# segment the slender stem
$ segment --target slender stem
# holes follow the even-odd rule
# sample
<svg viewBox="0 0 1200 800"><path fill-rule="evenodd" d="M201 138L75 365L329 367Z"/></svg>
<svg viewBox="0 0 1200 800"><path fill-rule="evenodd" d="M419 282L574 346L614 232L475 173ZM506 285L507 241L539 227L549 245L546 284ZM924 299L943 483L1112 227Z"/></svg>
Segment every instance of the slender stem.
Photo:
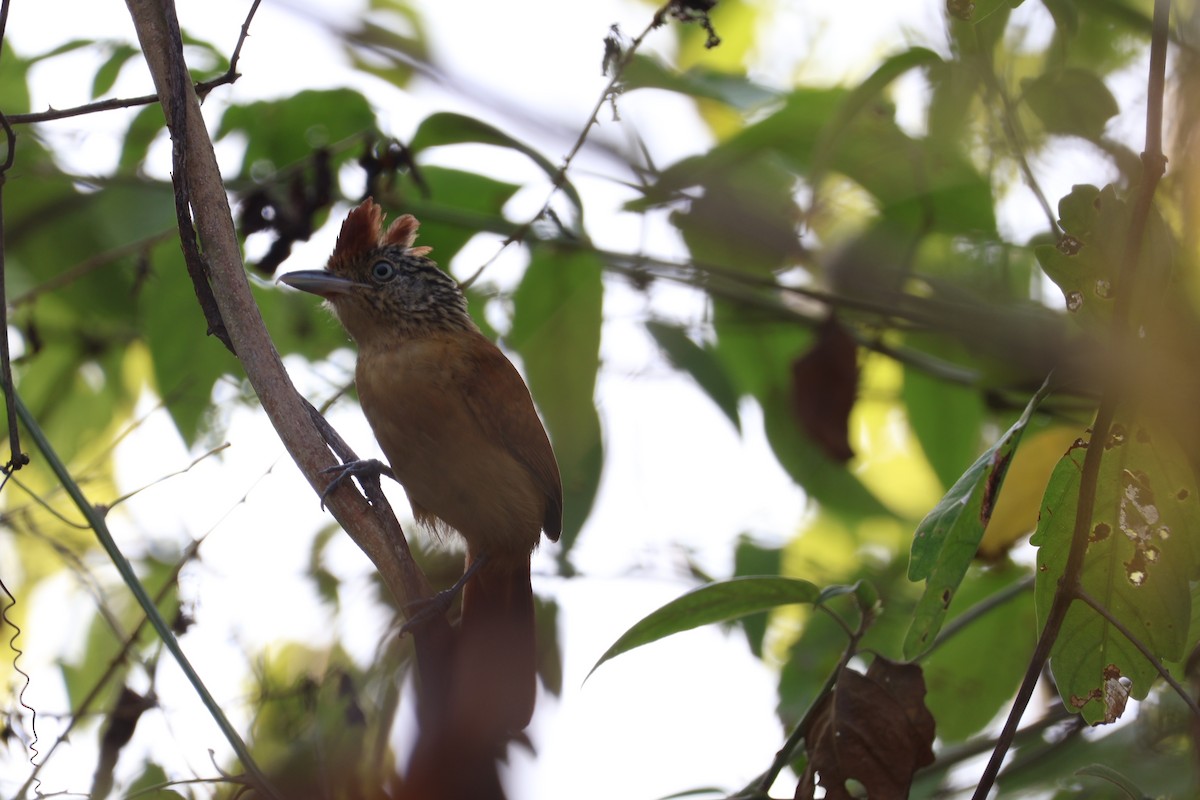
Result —
<svg viewBox="0 0 1200 800"><path fill-rule="evenodd" d="M144 616L129 635L123 638L121 647L110 660L105 670L71 713L65 727L39 761L35 763L29 777L13 797L17 800L23 800L40 772L51 759L60 745L68 742L71 733L99 698L103 690L117 673L119 669L127 664L127 658L150 620L150 616ZM202 539L191 542L173 568L154 599L155 608L162 601L176 584L182 568L195 557Z"/></svg>
<svg viewBox="0 0 1200 800"><path fill-rule="evenodd" d="M1130 629L1081 586L1075 590L1076 597L1094 610L1123 635L1143 656L1155 669L1163 679L1176 693L1188 707L1195 718L1200 719L1200 706L1187 690L1175 679L1158 658Z"/></svg>
<svg viewBox="0 0 1200 800"><path fill-rule="evenodd" d="M146 614L150 624L176 661L242 763L247 772L267 795L278 800L282 799L252 757L247 746L211 694L181 648L174 634L111 535L101 511L89 502L41 429L36 419L23 404L16 392L11 391L20 418L43 457L79 510L87 520L120 575Z"/></svg>
<svg viewBox="0 0 1200 800"><path fill-rule="evenodd" d="M64 109L49 109L44 112L36 112L10 115L9 119L12 124L25 124L52 121L106 111L152 104L160 101L157 93L128 98L116 98L94 102ZM259 7L261 0L254 0L241 27L241 32L231 57L227 71L214 79L195 83L194 88L197 95L203 98L214 89L220 86L234 83L241 76L237 71L237 66L243 44L248 36L251 22ZM6 14L8 4L5 0L3 7Z"/></svg>
<svg viewBox="0 0 1200 800"><path fill-rule="evenodd" d="M1044 626L1015 701L974 795L974 800L984 800L992 788L1036 684L1060 632L1071 603L1079 598L1080 582L1094 508L1101 462L1122 389L1122 376L1110 370L1082 468L1074 528L1068 558ZM1145 149L1142 156L1144 169L1137 201L1133 208L1122 260L1110 332L1114 353L1127 337L1143 238L1156 190L1165 167L1161 138L1166 52L1168 39L1170 0L1155 0L1152 32Z"/></svg>
<svg viewBox="0 0 1200 800"><path fill-rule="evenodd" d="M29 463L29 457L21 451L15 406L13 402L11 361L8 334L8 307L6 295L5 242L3 200L3 190L8 171L15 161L16 137L7 118L0 112L0 123L6 139L6 156L0 167L0 382L5 388L6 412L10 452L10 458L3 468L5 476ZM8 11L8 1L4 0L0 10L0 45L3 41L3 29Z"/></svg>
<svg viewBox="0 0 1200 800"><path fill-rule="evenodd" d="M9 430L10 459L3 469L6 476L28 463L28 456L21 452L15 408L12 399L12 379L9 342L7 332L7 318L8 308L6 296L4 215L2 202L3 194L2 190L7 178L7 173L15 161L16 137L8 117L0 112L0 123L5 137L6 147L5 157L0 167L0 329L0 380L3 384L6 398L6 417ZM0 5L0 56L3 47L10 5L9 0L1 0Z"/></svg>
<svg viewBox="0 0 1200 800"><path fill-rule="evenodd" d="M553 199L566 182L567 173L573 161L585 144L592 128L598 124L600 113L613 95L626 69L648 35L663 24L663 17L677 0L669 0L657 10L651 21L614 63L609 81L600 94L588 119L552 180L552 187L539 211L530 219L516 228L501 244L495 253L469 277L461 283L464 288L469 287L500 255L511 244L521 242L536 223L547 215Z"/></svg>
<svg viewBox="0 0 1200 800"><path fill-rule="evenodd" d="M1002 108L1001 125L1008 143L1011 153L1016 160L1026 184L1033 193L1047 219L1050 229L1057 235L1062 234L1057 218L1050 205L1036 178L1025 154L1026 148L1026 138L1011 97L1007 91L996 76L991 46L985 43L978 27L974 31L980 51L986 55L987 63L981 66L981 70L985 85L1000 99Z"/></svg>
<svg viewBox="0 0 1200 800"><path fill-rule="evenodd" d="M826 699L834 690L841 672L858 652L858 645L875 617L864 608L857 629L850 629L841 617L821 604L818 608L824 609L847 633L849 640L837 665L831 672L820 690L775 757L769 768L736 796L766 796L780 773L791 760L793 754L807 736L818 712L823 706Z"/></svg>
<svg viewBox="0 0 1200 800"><path fill-rule="evenodd" d="M929 647L914 660L922 661L961 631L968 627L981 617L1014 599L1021 594L1033 588L1036 580L1035 576L1030 575L985 598L957 616L943 627L939 636Z"/></svg>

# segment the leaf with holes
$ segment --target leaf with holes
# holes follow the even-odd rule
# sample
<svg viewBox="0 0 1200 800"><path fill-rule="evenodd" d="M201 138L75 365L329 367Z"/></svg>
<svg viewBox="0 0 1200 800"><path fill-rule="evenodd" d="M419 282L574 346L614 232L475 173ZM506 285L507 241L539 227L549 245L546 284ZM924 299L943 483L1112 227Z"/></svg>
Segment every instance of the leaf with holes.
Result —
<svg viewBox="0 0 1200 800"><path fill-rule="evenodd" d="M1010 429L969 468L918 526L912 546L908 576L911 581L927 580L925 591L914 612L913 620L904 643L904 656L911 658L924 651L933 641L940 629L955 593L976 553L1015 451L1034 411L1049 391L1045 383L1030 401L1022 415Z"/></svg>
<svg viewBox="0 0 1200 800"><path fill-rule="evenodd" d="M1081 588L1144 643L1155 656L1166 661L1180 658L1186 645L1191 612L1188 580L1196 569L1197 487L1185 455L1175 438L1148 425L1115 423L1104 445L1092 522L1081 577ZM1105 617L1080 601L1071 605L1051 654L1051 666L1065 705L1093 725L1118 719L1126 698L1144 699L1158 672L1123 634ZM1038 528L1030 543L1038 547L1036 600L1040 626L1044 624L1067 561L1074 529L1082 468L1088 445L1082 444L1069 450L1054 471L1044 498Z"/></svg>
<svg viewBox="0 0 1200 800"><path fill-rule="evenodd" d="M835 690L825 696L816 710L805 741L808 761L795 795L798 800L812 800L818 782L824 789L827 800L848 800L852 797L845 784L848 779L861 783L872 800L901 800L908 797L915 771L934 762L932 747L935 735L935 720L924 702L926 690L921 668L917 665L898 663L877 655L865 675L844 667L838 673Z"/></svg>

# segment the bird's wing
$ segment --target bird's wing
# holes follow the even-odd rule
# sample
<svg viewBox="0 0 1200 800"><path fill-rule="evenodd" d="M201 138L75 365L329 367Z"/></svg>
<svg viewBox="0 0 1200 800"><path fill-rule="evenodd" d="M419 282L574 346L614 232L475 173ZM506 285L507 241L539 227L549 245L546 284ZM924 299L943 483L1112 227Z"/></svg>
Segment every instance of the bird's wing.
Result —
<svg viewBox="0 0 1200 800"><path fill-rule="evenodd" d="M543 530L552 541L558 541L562 527L562 484L557 462L545 430L537 414L527 387L515 368L497 347L480 334L487 347L472 348L476 358L466 393L469 408L484 431L503 443L512 455L525 466L547 500ZM507 398L507 402L497 403L496 398Z"/></svg>

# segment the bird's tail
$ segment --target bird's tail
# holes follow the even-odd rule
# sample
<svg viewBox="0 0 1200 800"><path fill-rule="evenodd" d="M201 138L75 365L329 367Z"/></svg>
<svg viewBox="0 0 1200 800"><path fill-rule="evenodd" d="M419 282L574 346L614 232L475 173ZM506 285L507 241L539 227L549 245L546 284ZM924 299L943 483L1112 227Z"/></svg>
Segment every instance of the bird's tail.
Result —
<svg viewBox="0 0 1200 800"><path fill-rule="evenodd" d="M529 556L510 559L488 556L464 587L460 640L456 659L458 696L467 700L469 707L462 710L474 716L481 734L503 739L524 729L531 719L536 699L536 633Z"/></svg>

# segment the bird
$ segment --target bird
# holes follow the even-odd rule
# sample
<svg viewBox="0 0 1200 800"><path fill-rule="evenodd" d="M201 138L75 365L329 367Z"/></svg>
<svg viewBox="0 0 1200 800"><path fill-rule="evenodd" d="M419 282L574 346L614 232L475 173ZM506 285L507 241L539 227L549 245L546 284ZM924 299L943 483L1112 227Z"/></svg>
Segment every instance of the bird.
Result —
<svg viewBox="0 0 1200 800"><path fill-rule="evenodd" d="M458 688L453 708L462 719L450 727L467 728L481 741L497 740L523 730L531 720L536 698L536 635L530 564L543 533L553 542L562 534L562 483L554 452L525 382L509 359L473 322L460 284L427 256L431 247L413 246L420 222L410 214L400 216L384 229L382 207L368 197L346 215L325 269L293 271L280 276L281 283L321 296L357 346L355 381L361 407L394 477L406 491L415 519L440 537L456 533L466 544L462 607L452 685Z"/></svg>

